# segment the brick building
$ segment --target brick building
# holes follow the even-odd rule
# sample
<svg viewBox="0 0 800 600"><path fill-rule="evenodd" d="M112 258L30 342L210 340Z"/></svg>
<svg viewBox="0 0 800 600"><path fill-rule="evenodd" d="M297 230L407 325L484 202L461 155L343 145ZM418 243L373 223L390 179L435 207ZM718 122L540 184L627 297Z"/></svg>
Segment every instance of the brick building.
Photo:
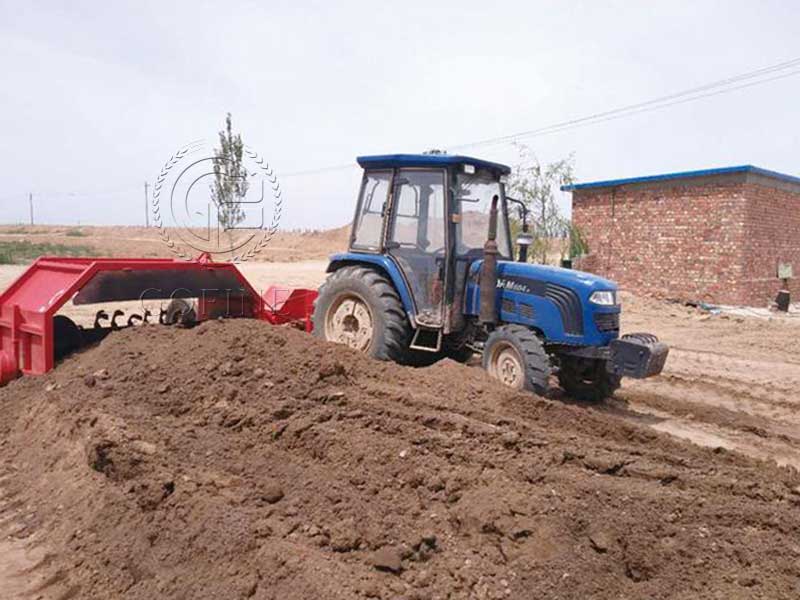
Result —
<svg viewBox="0 0 800 600"><path fill-rule="evenodd" d="M590 253L578 261L575 267L605 276L619 283L622 288L664 297L724 304L763 306L773 300L782 286L787 267L793 268L794 276L788 284L794 302L800 297L800 178L749 166L734 167L571 185L562 189L572 192L573 220L587 238Z"/></svg>

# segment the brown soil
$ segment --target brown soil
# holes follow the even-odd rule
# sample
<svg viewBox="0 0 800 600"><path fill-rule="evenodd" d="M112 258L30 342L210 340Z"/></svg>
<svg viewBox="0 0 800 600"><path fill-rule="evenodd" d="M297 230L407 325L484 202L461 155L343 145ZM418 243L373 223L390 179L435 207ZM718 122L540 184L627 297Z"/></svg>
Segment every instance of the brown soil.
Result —
<svg viewBox="0 0 800 600"><path fill-rule="evenodd" d="M295 331L249 321L209 322L188 331L142 326L111 335L101 346L71 358L46 377L19 379L0 391L0 468L4 469L2 525L42 554L23 571L35 595L56 598L652 598L796 598L800 567L800 477L796 471L726 451L687 444L615 416L509 391L488 380L482 371L447 362L420 371L374 361Z"/></svg>

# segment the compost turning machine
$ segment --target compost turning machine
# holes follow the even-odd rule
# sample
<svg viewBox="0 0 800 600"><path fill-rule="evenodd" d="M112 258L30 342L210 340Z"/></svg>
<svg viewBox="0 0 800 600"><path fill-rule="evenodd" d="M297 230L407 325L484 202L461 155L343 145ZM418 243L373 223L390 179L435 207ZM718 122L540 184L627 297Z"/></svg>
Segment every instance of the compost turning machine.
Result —
<svg viewBox="0 0 800 600"><path fill-rule="evenodd" d="M165 324L189 323L216 317L244 317L264 320L273 324L293 323L310 332L312 325L310 317L317 291L300 289L290 290L271 287L261 296L233 263L213 262L207 253L192 261L168 259L70 258L42 257L35 261L0 297L0 383L5 383L21 374L43 374L53 368L55 361L83 346L100 340L112 331L146 322L153 316L146 310L132 314L121 324L116 321L123 314L116 310L110 318L105 311L98 311L93 328L81 327L65 316L55 314L70 299L76 305L112 302L170 300L169 304L158 316L158 322Z"/></svg>
<svg viewBox="0 0 800 600"><path fill-rule="evenodd" d="M99 312L93 327L83 328L57 312L64 303L89 304L128 300L170 300L169 305L158 314L159 323L187 324L216 317L244 317L298 326L326 340L346 345L380 359L421 366L446 357L465 362L477 352L489 374L510 386L546 394L553 374L569 395L594 400L613 394L623 376L641 378L661 373L669 349L653 335L637 333L619 336L619 296L615 283L588 273L527 263L529 238L525 205L505 195L508 166L469 157L437 154L364 156L357 160L364 170L348 251L331 257L328 279L319 290L271 288L261 296L232 263L214 262L206 253L195 260L87 258L40 258L0 296L0 384L22 374L40 374L52 369L55 361L83 345L96 342L114 330L153 319L149 311L128 316ZM516 260L511 241L511 223L516 217L522 223ZM517 217L510 210L510 202L518 207Z"/></svg>

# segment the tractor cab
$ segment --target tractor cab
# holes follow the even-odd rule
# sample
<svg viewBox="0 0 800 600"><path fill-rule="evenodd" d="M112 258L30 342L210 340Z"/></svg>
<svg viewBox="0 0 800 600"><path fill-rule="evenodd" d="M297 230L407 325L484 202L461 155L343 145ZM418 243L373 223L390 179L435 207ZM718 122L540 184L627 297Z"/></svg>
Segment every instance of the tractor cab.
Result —
<svg viewBox="0 0 800 600"><path fill-rule="evenodd" d="M463 328L463 313L452 308L460 306L470 263L483 257L493 197L499 198L498 211L497 242L499 258L509 260L512 256L503 180L510 171L507 166L467 157L444 155L388 155L359 157L358 161L364 170L350 242L351 252L385 255L396 264L409 291L408 306L416 327L439 330L446 334Z"/></svg>

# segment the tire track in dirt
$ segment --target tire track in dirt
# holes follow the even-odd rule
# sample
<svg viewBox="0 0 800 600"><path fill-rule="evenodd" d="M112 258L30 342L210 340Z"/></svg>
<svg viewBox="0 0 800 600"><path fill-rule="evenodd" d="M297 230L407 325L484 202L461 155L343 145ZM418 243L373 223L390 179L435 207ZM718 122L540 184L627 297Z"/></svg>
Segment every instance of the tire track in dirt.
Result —
<svg viewBox="0 0 800 600"><path fill-rule="evenodd" d="M754 457L800 468L800 437L797 432L800 425L800 398L795 392L800 386L800 365L790 361L743 358L728 353L672 347L665 374L650 380L628 382L617 396L626 402L629 410L650 415L655 420L649 425L655 430L665 432L701 445L736 450ZM622 413L622 418L632 418Z"/></svg>

